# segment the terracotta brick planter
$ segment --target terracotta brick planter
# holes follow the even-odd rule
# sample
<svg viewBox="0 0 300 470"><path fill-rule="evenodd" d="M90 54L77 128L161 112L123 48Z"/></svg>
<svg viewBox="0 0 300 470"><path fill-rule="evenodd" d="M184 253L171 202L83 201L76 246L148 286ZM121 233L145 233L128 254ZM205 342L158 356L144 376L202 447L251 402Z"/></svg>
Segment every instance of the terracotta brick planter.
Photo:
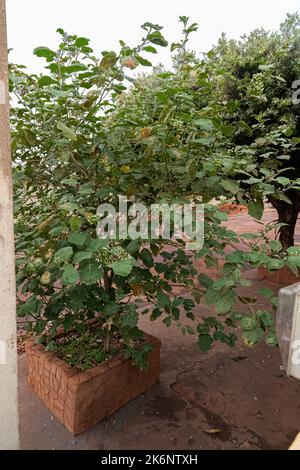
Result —
<svg viewBox="0 0 300 470"><path fill-rule="evenodd" d="M258 269L258 273L260 277L260 279L263 279L271 282L277 284L284 286L290 285L295 283L300 282L300 276L297 276L291 272L291 270L287 267L282 267L284 268L278 270L268 271L266 267L260 266Z"/></svg>
<svg viewBox="0 0 300 470"><path fill-rule="evenodd" d="M42 345L38 344L31 338L26 344L26 352L28 364L28 382L50 410L66 427L74 435L82 433L100 421L105 417L110 415L125 404L140 394L145 392L160 380L160 340L145 333L145 339L153 344L154 348L149 355L149 370L141 371L132 365L130 360L125 360L121 355L110 359L106 362L84 372L79 372L51 353L46 351Z"/></svg>

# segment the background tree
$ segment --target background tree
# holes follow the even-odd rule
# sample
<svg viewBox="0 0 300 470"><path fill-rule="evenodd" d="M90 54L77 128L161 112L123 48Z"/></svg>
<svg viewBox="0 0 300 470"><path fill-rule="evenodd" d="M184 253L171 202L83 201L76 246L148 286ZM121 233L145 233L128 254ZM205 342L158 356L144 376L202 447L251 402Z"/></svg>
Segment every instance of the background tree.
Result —
<svg viewBox="0 0 300 470"><path fill-rule="evenodd" d="M279 222L283 224L280 228L280 240L284 248L294 245L294 231L300 208L299 178L300 174L300 151L299 147L300 137L300 106L292 103L293 83L300 78L300 20L298 14L288 15L278 31L270 33L261 29L256 30L239 41L229 40L224 36L220 39L218 45L209 52L207 60L211 67L211 75L214 81L214 90L218 101L224 103L221 112L225 124L224 133L236 148L237 158L241 155L250 155L253 162L253 170L244 172L239 175L244 193L237 196L240 203L249 202L250 213L257 218L261 217L263 210L263 202L266 197L277 210Z"/></svg>

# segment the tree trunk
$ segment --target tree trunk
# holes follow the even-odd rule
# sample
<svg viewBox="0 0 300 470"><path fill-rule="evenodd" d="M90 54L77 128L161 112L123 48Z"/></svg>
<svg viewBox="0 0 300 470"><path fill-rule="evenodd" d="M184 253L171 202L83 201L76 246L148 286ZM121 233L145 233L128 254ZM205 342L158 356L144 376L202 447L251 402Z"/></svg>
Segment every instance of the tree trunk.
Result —
<svg viewBox="0 0 300 470"><path fill-rule="evenodd" d="M269 200L274 207L278 213L278 222L286 224L279 229L279 238L284 250L291 246L294 246L294 235L296 224L298 219L299 209L298 201L293 201L293 204L289 204L283 201L279 201L271 196L269 196Z"/></svg>

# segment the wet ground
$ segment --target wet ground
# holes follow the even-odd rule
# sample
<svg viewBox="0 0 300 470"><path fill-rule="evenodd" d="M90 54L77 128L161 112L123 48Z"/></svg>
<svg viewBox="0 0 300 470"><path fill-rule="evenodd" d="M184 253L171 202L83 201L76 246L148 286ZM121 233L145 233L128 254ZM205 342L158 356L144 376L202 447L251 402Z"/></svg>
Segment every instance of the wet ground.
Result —
<svg viewBox="0 0 300 470"><path fill-rule="evenodd" d="M161 338L162 342L161 361L161 381L144 395L137 398L81 436L73 437L66 430L52 415L26 384L26 362L24 354L20 356L20 413L21 445L23 449L96 449L114 450L123 449L169 450L226 449L287 449L300 429L300 382L285 375L279 351L262 344L252 350L240 345L232 349L220 343L208 353L199 352L193 336L182 336L176 326L167 328L158 320L151 322L143 316L141 323L143 329ZM254 231L256 227L246 214L239 214L229 219L228 225L239 231ZM276 292L282 286L265 282L255 271L248 274L253 280L253 291L266 284ZM266 210L266 219L271 220L276 217L274 211ZM196 314L201 315L210 313L208 307L201 307ZM300 242L300 229L295 240Z"/></svg>

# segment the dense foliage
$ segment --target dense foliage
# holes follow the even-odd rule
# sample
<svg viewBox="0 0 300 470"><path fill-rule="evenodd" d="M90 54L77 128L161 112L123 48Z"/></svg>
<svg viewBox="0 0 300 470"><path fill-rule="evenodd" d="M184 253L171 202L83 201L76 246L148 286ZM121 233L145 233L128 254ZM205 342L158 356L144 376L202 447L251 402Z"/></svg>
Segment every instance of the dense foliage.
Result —
<svg viewBox="0 0 300 470"><path fill-rule="evenodd" d="M244 152L251 157L253 167L251 171L247 170L239 176L243 181L244 194L238 198L240 202L249 201L250 213L255 217L260 218L263 211L263 202L267 198L278 211L279 220L282 224L279 238L284 248L294 245L293 235L300 208L299 190L300 174L299 156L300 114L299 103L292 101L292 94L299 88L300 66L300 19L298 14L288 15L278 31L269 33L260 28L239 41L227 40L225 36L220 39L218 44L210 53L209 58L215 83L214 89L220 100L224 100L226 105L222 111L226 124L226 134L236 147L237 152Z"/></svg>
<svg viewBox="0 0 300 470"><path fill-rule="evenodd" d="M256 217L261 217L263 196L270 194L283 201L285 189L297 186L297 182L283 179L275 163L268 175L267 142L261 155L259 140L275 133L268 156L287 158L288 150L297 144L285 127L267 128L263 124L256 139L257 124L239 115L238 98L226 97L226 90L233 71L218 63L226 57L219 49L228 47L224 41L206 57L199 59L187 50L188 36L198 28L182 16L183 38L170 46L175 66L173 72L155 68L152 74L133 77L130 71L139 67L151 67L150 54L157 54L157 47L168 47L160 26L147 23L143 25L144 36L140 44L133 48L120 41L120 52L104 51L100 60L94 54L86 38L68 35L60 29L61 42L57 51L44 47L35 48L35 55L46 59L46 72L41 75L28 74L23 67L11 65L11 91L19 100L12 110L13 155L14 161L17 267L19 292L26 296L26 301L19 299L19 314L33 319L33 329L49 349L58 347L53 339L59 327L85 335L90 320L97 317L102 339L103 358L111 349L116 334L124 346L128 357L141 367L145 366L145 358L150 346L141 342L142 334L138 328L139 314L150 314L152 321L161 316L166 327L175 322L184 333L197 334L199 347L206 351L216 339L233 346L236 339L235 329L240 324L246 344L253 345L264 337L269 345L276 344L273 313L277 303L269 289L261 289L254 300L245 294L252 281L243 278L244 266L263 266L278 270L287 262L293 270L299 266L299 257L296 247L282 253L282 243L267 236L273 225L263 226L261 234L245 234L240 237L223 224L226 217L214 202L221 197L233 198L248 204L250 212ZM103 201L116 205L120 193L132 201L147 203L199 201L205 205L204 245L201 250L187 251L182 241L172 238L168 240L101 240L96 236L97 208ZM203 266L219 268L219 274L216 280L195 270L194 257L202 260ZM201 317L194 307L203 302L215 308L217 316ZM256 138L253 142L237 141L247 132ZM187 295L178 295L178 287L184 287ZM270 178L277 188L271 190ZM227 54L231 57L231 42ZM271 302L266 311L265 301Z"/></svg>

